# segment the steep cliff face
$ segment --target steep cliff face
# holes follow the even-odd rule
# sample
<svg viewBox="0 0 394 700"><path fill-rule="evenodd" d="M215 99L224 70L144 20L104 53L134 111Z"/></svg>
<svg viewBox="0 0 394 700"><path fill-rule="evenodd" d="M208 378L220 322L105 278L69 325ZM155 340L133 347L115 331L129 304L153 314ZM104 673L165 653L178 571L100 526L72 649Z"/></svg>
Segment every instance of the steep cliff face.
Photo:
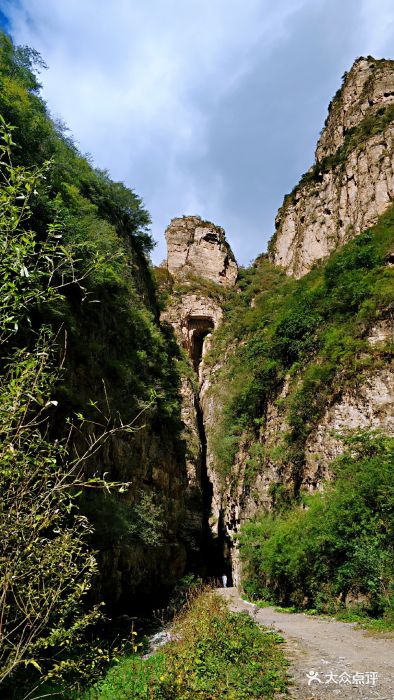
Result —
<svg viewBox="0 0 394 700"><path fill-rule="evenodd" d="M306 464L304 482L307 487L312 490L320 487L322 479L330 478L330 461L343 452L343 442L340 436L346 436L350 431L359 430L380 430L389 435L394 435L394 417L393 412L394 390L394 374L393 369L389 366L374 373L360 377L360 383L358 387L345 391L339 400L326 410L321 420L307 441L305 454Z"/></svg>
<svg viewBox="0 0 394 700"><path fill-rule="evenodd" d="M179 278L193 274L230 288L235 283L237 276L237 266L232 252L225 238L224 230L210 222L204 221L199 217L188 216L173 219L166 231L166 236L168 252L167 263L169 272Z"/></svg>
<svg viewBox="0 0 394 700"><path fill-rule="evenodd" d="M125 494L116 498L88 496L83 506L95 524L95 541L100 569L100 576L96 583L95 596L106 601L109 611L113 614L124 612L132 613L161 603L184 572L186 568L188 550L194 546L186 527L187 507L185 492L188 482L185 456L179 436L160 429L156 421L147 418L145 426L134 435L116 436L106 444L100 458L99 467L118 479L131 482L131 486Z"/></svg>
<svg viewBox="0 0 394 700"><path fill-rule="evenodd" d="M344 79L344 84L331 103L327 120L316 149L316 161L291 194L287 195L276 219L276 232L270 246L270 259L285 269L288 274L300 277L307 273L316 261L328 256L330 252L372 225L390 204L394 196L394 61L367 59L358 59Z"/></svg>
<svg viewBox="0 0 394 700"><path fill-rule="evenodd" d="M168 323L173 327L177 341L189 358L189 371L183 375L180 393L182 398L181 418L183 423L183 436L186 446L186 463L187 481L184 492L186 505L186 515L183 528L189 543L189 566L204 573L203 558L204 541L209 535L207 528L207 512L210 507L209 502L212 496L206 461L205 417L200 400L200 393L203 363L203 357L214 329L220 324L223 314L220 304L207 296L202 289L199 293L173 293L171 301L162 315L162 321Z"/></svg>
<svg viewBox="0 0 394 700"><path fill-rule="evenodd" d="M392 274L391 258L394 212L389 206L394 195L394 62L359 59L345 78L344 85L334 99L316 151L316 163L286 200L277 218L278 229L270 248L269 261L262 255L250 269L243 272L235 294L230 290L236 279L236 264L219 228L194 216L173 220L167 230L168 256L167 269L174 281L170 301L162 317L173 326L178 342L189 356L195 378L184 375L182 415L187 445L187 527L202 544L195 561L216 559L216 567L208 565L204 572L213 575L229 571L235 584L242 578L237 536L242 525L262 511L283 509L296 502L301 491L312 492L321 488L325 479L331 478L331 461L343 451L348 431L377 429L394 435L392 412L394 377L389 361L393 334L390 282ZM290 277L303 277L320 258L328 258L319 270L299 282ZM357 236L372 226L369 234ZM204 288L203 279L213 285Z"/></svg>
<svg viewBox="0 0 394 700"><path fill-rule="evenodd" d="M204 368L206 379L200 394L206 418L207 446L207 464L213 486L212 511L212 527L217 536L219 526L222 540L231 562L233 582L238 583L242 580L242 568L237 538L244 523L249 521L262 511L274 511L291 502L295 494L303 491L311 493L324 487L324 481L332 478L332 461L346 450L345 438L357 431L381 431L387 435L394 435L393 403L394 399L394 374L390 352L394 339L393 321L391 317L370 328L366 340L373 353L369 357L367 345L362 351L365 364L372 367L360 371L357 377L347 376L346 361L339 361L337 368L323 386L316 385L316 395L309 398L307 386L316 369L300 368L282 378L253 422L245 425L238 439L230 470L223 477L215 437L216 424L222 419L221 414L229 405L225 387L220 388L223 380L223 364ZM318 357L312 363L318 371L323 359ZM303 403L309 401L316 406L310 411ZM317 418L311 418L317 406ZM294 426L298 424L296 440ZM242 401L242 390L238 395Z"/></svg>
<svg viewBox="0 0 394 700"><path fill-rule="evenodd" d="M332 461L344 451L346 437L350 432L380 430L389 436L394 434L392 411L394 384L390 350L393 341L391 272L392 262L394 173L394 61L357 59L331 104L327 120L316 150L316 163L287 197L276 219L277 231L269 247L269 261L261 259L262 275L244 282L239 292L246 300L235 299L228 318L224 317L222 338L213 335L213 361L203 368L204 378L200 395L206 417L207 461L213 485L213 527L218 527L231 554L234 581L241 577L237 535L242 525L259 512L285 508L303 491L313 492L332 476ZM305 276L319 259L322 267L304 280L281 282L269 262L297 279ZM216 361L220 349L223 361Z"/></svg>
<svg viewBox="0 0 394 700"><path fill-rule="evenodd" d="M349 72L344 74L343 85L331 102L326 122L316 148L316 160L321 161L326 157L334 154L343 143L348 131L356 127L366 116L374 115L380 108L394 103L394 62L390 60L377 60L370 57L357 59Z"/></svg>
<svg viewBox="0 0 394 700"><path fill-rule="evenodd" d="M97 493L94 489L85 494L81 507L94 525L93 546L97 553L101 573L95 583L95 598L105 600L111 613L127 612L159 604L185 570L188 550L193 544L184 526L187 507L185 492L188 481L185 448L182 433L181 379L176 366L179 351L175 342L160 326L152 281L146 261L141 260L137 273L136 290L128 289L121 307L101 292L100 305L74 307L75 325L70 332L65 383L59 390L59 406L67 408L70 401L94 422L87 425L75 448L81 453L99 430L98 426L104 415L114 425L132 423L131 431L118 430L104 442L103 448L96 452L86 465L89 474L107 475L108 480L128 483L130 487L108 493ZM157 399L151 399L153 390L159 395ZM149 389L145 383L145 377L149 377ZM144 274L150 284L144 284ZM94 403L102 413L93 408Z"/></svg>
<svg viewBox="0 0 394 700"><path fill-rule="evenodd" d="M161 316L162 321L170 324L175 332L176 339L188 357L190 371L184 373L182 381L182 416L186 446L186 460L188 484L185 491L187 512L184 525L189 541L195 544L189 550L189 566L205 575L220 575L226 565L223 561L223 544L220 540L218 528L219 510L216 476L212 468L206 430L212 416L205 399L209 378L203 358L210 346L212 335L219 326L223 317L222 305L226 292L235 284L238 270L232 251L226 240L223 229L196 217L184 217L172 221L166 232L168 250L167 267L172 279L172 292L165 310Z"/></svg>

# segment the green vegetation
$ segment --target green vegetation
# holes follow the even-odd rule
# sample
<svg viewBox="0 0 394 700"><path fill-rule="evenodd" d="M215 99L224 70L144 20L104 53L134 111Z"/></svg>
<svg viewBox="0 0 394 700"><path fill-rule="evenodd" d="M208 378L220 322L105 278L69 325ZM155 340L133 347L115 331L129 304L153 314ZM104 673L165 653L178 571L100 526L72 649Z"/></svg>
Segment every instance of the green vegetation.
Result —
<svg viewBox="0 0 394 700"><path fill-rule="evenodd" d="M307 185L322 181L323 175L330 170L340 166L344 167L351 153L359 147L363 147L367 139L375 135L380 134L394 121L394 105L391 104L380 108L375 112L366 116L360 123L345 132L343 143L334 154L326 156L321 160L316 162L307 172L303 174L299 182L289 195L285 196L282 207L286 207L290 202L294 202L296 196L301 188ZM338 175L342 175L341 170ZM270 245L273 245L272 240Z"/></svg>
<svg viewBox="0 0 394 700"><path fill-rule="evenodd" d="M149 476L153 458L145 453L141 432L155 441L163 459L168 455L182 463L183 448L180 441L178 348L170 332L159 325L154 283L147 255L153 244L147 229L150 219L139 198L121 184L112 182L107 173L96 170L78 152L62 126L52 121L40 96L36 72L43 67L37 53L25 47L15 48L8 37L0 34L0 195L1 301L0 324L0 491L2 496L0 564L1 620L0 669L1 696L20 699L47 680L76 688L99 676L112 654L104 640L96 644L97 622L101 619L99 555L92 548L131 546L158 552L166 546L167 530L161 495L140 482L128 489L141 465ZM120 432L128 450L113 451L113 436ZM111 490L110 481L128 482ZM110 514L105 523L98 527L98 518Z"/></svg>
<svg viewBox="0 0 394 700"><path fill-rule="evenodd" d="M385 264L385 257L392 244L394 231L394 208L391 208L376 225L333 254L326 263L318 266L299 281L289 278L262 256L250 270L242 271L236 290L227 302L225 321L215 334L208 360L213 367L220 358L227 357L224 366L216 372L213 390L220 405L214 430L210 437L214 451L217 471L224 481L234 477L232 468L234 457L241 443L247 447L251 456L246 470L262 473L269 464L290 470L296 496L302 483L305 442L324 411L345 387L358 383L362 374L385 364L391 349L386 345L372 347L368 341L368 331L377 320L389 318L393 307L393 269ZM281 416L286 418L287 430L275 445L263 440L268 403L274 403ZM277 398L286 380L289 386L285 397Z"/></svg>
<svg viewBox="0 0 394 700"><path fill-rule="evenodd" d="M149 217L137 195L120 183L112 182L107 173L93 168L87 160L79 154L63 127L53 123L39 94L39 85L34 70L42 66L35 52L25 47L15 48L7 36L0 35L0 113L7 122L15 126L14 139L17 144L13 158L14 165L40 167L46 161L52 162L45 179L39 183L37 201L31 204L31 225L39 238L45 236L48 225L56 225L65 249L73 252L76 278L83 280L83 285L69 284L55 303L46 308L44 321L57 328L61 325L67 331L68 345L66 363L70 371L59 395L63 412L85 409L92 398L102 410L108 411L107 401L112 414L120 412L124 421L134 418L143 401L149 402L153 390L158 398L151 412L176 423L178 419L177 371L169 355L177 354L175 343L159 329L154 283L147 257L154 244L147 230ZM102 391L104 379L107 392Z"/></svg>
<svg viewBox="0 0 394 700"><path fill-rule="evenodd" d="M154 272L160 303L164 309L169 299L173 300L188 294L199 294L205 297L211 298L222 305L225 299L231 292L221 285L213 281L190 273L181 280L175 280L166 267L155 267Z"/></svg>
<svg viewBox="0 0 394 700"><path fill-rule="evenodd" d="M357 607L350 615L361 619L367 616L381 618L386 627L394 625L394 493L393 488L394 440L378 434L359 433L347 439L348 449L333 465L334 481L326 484L323 493L302 497L302 507L298 504L283 514L263 514L243 527L241 538L241 551L246 567L245 588L251 596L269 597L273 602L330 613L343 609L346 603Z"/></svg>
<svg viewBox="0 0 394 700"><path fill-rule="evenodd" d="M70 454L69 444L75 428L68 423L68 436L56 441L51 438L49 429L52 415L57 405L57 389L60 375L57 340L54 332L48 325L33 329L34 316L41 307L58 302L65 285L79 283L74 274L74 260L70 252L60 243L57 223L49 224L46 236L39 237L30 228L32 206L48 167L31 170L12 164L13 129L2 120L0 126L0 295L1 303L0 326L1 369L0 378L0 487L1 499L0 522L0 609L1 631L0 656L0 681L2 697L22 698L34 686L52 678L71 686L95 678L111 655L96 643L92 629L101 617L100 606L86 605L86 597L97 574L97 562L87 543L92 527L78 508L77 494L80 488L105 486L101 479L84 479L83 462L109 433L97 425L96 442L76 457Z"/></svg>
<svg viewBox="0 0 394 700"><path fill-rule="evenodd" d="M154 244L147 230L150 218L137 195L122 184L112 182L107 173L93 168L87 159L81 156L63 127L49 118L45 104L39 95L39 85L36 74L43 66L36 52L26 47L15 48L3 33L0 37L0 112L6 121L15 126L13 164L35 168L49 162L44 178L36 183L37 196L31 201L30 223L39 241L45 238L48 227L55 227L63 250L73 258L73 277L62 288L62 294L36 309L31 322L35 330L45 323L58 333L59 354L65 349L65 374L55 393L58 402L54 432L61 433L67 417L76 413L95 420L99 410L112 424L120 419L126 424L141 414L139 425L151 426L163 448L163 452L181 450L178 438L180 427L178 348L168 328L159 327L154 281L147 256ZM131 474L142 462L137 444L127 465L97 458L91 462L91 470L109 471L112 477L129 480ZM86 445L92 436L82 432L79 439ZM62 284L61 271L56 271L56 284Z"/></svg>
<svg viewBox="0 0 394 700"><path fill-rule="evenodd" d="M169 642L161 651L144 661L135 654L122 660L111 669L104 680L84 696L84 700L119 700L132 698L138 700L257 700L263 697L269 699L286 690L286 662L280 647L281 639L277 634L261 629L245 614L231 613L223 599L215 593L199 593L176 619L173 631L174 641Z"/></svg>

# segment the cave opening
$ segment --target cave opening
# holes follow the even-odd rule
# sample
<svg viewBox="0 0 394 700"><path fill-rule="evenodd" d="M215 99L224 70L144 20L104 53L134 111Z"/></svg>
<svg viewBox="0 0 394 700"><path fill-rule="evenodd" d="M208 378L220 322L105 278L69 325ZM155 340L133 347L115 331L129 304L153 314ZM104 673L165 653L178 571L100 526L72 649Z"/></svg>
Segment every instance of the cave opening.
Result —
<svg viewBox="0 0 394 700"><path fill-rule="evenodd" d="M220 580L223 575L227 575L227 585L232 585L231 542L226 532L222 510L220 513L217 525L217 534L213 533L210 522L213 498L213 486L208 472L207 457L207 440L204 421L203 408L199 391L196 395L195 405L200 445L200 462L201 466L200 479L202 498L202 518L203 522L201 544L201 553L198 573L206 580ZM188 318L188 351L193 363L194 369L198 376L203 355L206 338L214 329L214 321L211 317L196 316Z"/></svg>
<svg viewBox="0 0 394 700"><path fill-rule="evenodd" d="M199 368L202 358L205 340L207 335L211 333L214 328L214 322L211 317L195 316L189 318L187 326L188 334L188 350L193 363L194 369L198 375Z"/></svg>

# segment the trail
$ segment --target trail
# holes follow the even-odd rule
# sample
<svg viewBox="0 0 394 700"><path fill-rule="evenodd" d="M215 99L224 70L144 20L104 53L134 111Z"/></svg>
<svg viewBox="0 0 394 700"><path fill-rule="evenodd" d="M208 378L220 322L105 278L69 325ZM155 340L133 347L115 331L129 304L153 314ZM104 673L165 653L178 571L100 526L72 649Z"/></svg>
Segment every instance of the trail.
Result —
<svg viewBox="0 0 394 700"><path fill-rule="evenodd" d="M271 628L282 634L285 640L285 653L290 662L289 672L293 681L289 696L298 700L326 700L338 698L346 700L394 700L394 637L374 636L364 630L357 629L354 624L345 623L331 619L314 617L299 613L276 612L274 608L260 608L242 600L236 588L220 589L220 593L229 601L231 609L239 612L244 611L251 615L256 622ZM311 672L315 672L315 679L308 684Z"/></svg>

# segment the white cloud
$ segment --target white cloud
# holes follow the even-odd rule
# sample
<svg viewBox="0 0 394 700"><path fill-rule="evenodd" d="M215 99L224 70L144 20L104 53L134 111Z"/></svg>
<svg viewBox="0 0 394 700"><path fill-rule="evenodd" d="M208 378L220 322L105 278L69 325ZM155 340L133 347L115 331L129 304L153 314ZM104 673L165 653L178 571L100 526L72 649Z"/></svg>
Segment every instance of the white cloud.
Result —
<svg viewBox="0 0 394 700"><path fill-rule="evenodd" d="M264 160L264 154L270 151L271 132L261 122L261 104L283 104L283 110L302 109L293 84L304 77L294 72L298 61L306 80L312 79L314 61L319 66L332 59L331 74L335 85L340 75L336 35L342 32L347 48L342 57L345 62L364 52L364 44L371 53L390 39L387 28L393 16L390 0L363 0L361 8L357 0L339 3L334 0L218 0L80 0L17 0L3 0L15 41L38 49L50 68L42 77L43 93L51 112L65 120L83 152L90 152L98 166L108 168L113 177L123 180L142 196L153 217L153 235L161 241L155 260L164 258L163 232L171 217L185 213L199 213L225 225L244 263L263 248L261 203L251 200L263 191L273 202L266 215L272 222L275 203L288 181L274 170L290 150L284 137L283 153L278 139L278 159ZM363 25L353 22L351 38L340 14L334 9L343 6L362 14ZM334 36L324 55L316 57L316 32L321 30L321 44L329 31ZM298 140L301 117L296 113L286 128ZM213 136L225 133L220 150L212 141ZM288 70L283 68L275 83L277 65L288 60ZM309 113L309 131L319 128ZM230 169L226 165L233 150L237 155ZM235 131L229 134L223 123L233 122ZM271 195L270 179L276 183L275 197ZM243 162L243 153L249 154L250 164ZM245 186L245 177L250 177L250 187ZM249 92L242 91L242 85L249 85ZM329 102L330 94L324 96L324 105ZM238 202L234 194L243 191ZM321 119L321 103L316 108Z"/></svg>

